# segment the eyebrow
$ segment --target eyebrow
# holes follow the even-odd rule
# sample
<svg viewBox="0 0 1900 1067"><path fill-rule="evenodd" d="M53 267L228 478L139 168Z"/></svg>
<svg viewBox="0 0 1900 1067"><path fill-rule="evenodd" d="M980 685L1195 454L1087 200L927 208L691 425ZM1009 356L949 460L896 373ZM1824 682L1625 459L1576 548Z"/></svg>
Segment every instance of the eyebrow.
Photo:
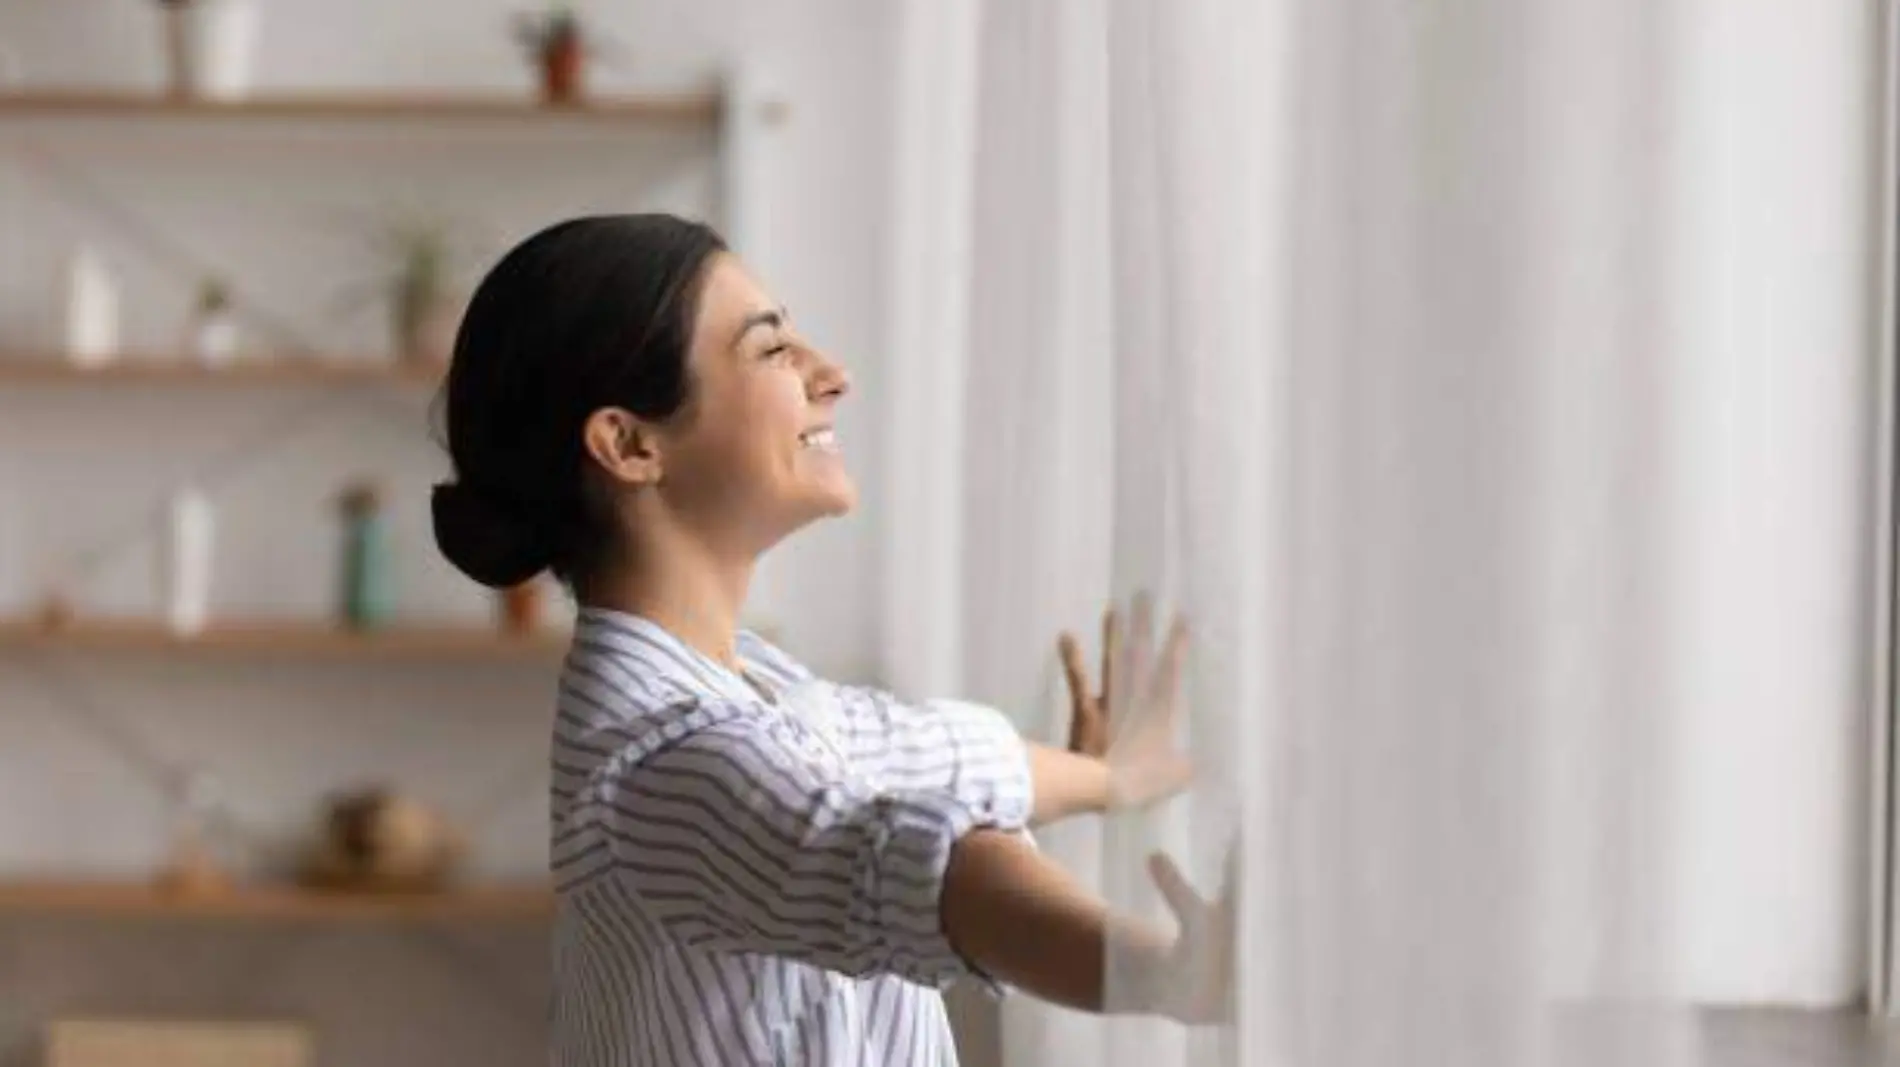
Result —
<svg viewBox="0 0 1900 1067"><path fill-rule="evenodd" d="M759 326L768 326L775 329L783 328L789 312L782 306L778 309L754 312L745 317L736 333L732 342L732 347L736 348L748 333Z"/></svg>

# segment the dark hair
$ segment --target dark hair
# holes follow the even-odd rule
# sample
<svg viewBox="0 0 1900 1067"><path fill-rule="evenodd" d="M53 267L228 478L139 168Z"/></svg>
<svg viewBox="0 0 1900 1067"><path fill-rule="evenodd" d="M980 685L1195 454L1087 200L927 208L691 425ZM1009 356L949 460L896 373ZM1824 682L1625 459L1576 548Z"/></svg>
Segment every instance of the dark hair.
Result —
<svg viewBox="0 0 1900 1067"><path fill-rule="evenodd" d="M664 420L685 406L689 394L688 355L701 282L708 262L727 245L709 226L663 214L576 217L547 227L511 249L481 281L460 324L445 387L444 432L456 479L433 488L432 511L435 539L444 556L475 581L494 588L509 587L548 569L567 582L588 572L609 542L607 522L585 489L582 429L591 412L617 406L645 419Z"/></svg>

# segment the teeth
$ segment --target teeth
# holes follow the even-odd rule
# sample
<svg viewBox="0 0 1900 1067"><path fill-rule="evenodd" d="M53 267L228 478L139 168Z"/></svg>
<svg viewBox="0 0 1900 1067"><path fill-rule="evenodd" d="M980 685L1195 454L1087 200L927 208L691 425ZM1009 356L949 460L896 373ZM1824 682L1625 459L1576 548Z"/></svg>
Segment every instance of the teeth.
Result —
<svg viewBox="0 0 1900 1067"><path fill-rule="evenodd" d="M800 440L806 447L827 450L835 449L835 437L833 431L829 429L820 429L806 432L800 435Z"/></svg>

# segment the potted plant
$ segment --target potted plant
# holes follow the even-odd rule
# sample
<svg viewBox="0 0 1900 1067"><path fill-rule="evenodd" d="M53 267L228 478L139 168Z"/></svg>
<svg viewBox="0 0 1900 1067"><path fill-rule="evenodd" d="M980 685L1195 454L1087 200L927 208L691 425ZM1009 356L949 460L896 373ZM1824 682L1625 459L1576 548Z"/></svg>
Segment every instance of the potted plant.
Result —
<svg viewBox="0 0 1900 1067"><path fill-rule="evenodd" d="M363 226L368 231L367 250L377 263L368 277L348 282L339 295L345 308L368 302L381 304L386 314L391 347L400 361L439 370L448 360L460 314L462 296L459 280L462 263L469 252L456 226L443 217L425 212L392 212Z"/></svg>
<svg viewBox="0 0 1900 1067"><path fill-rule="evenodd" d="M388 290L392 332L398 354L407 361L431 365L446 363L457 318L450 298L451 250L447 226L426 221L394 226L386 236L394 267Z"/></svg>
<svg viewBox="0 0 1900 1067"><path fill-rule="evenodd" d="M515 16L515 35L537 65L544 102L555 104L569 104L578 101L582 95L585 63L593 49L590 35L585 31L577 14L568 5L556 5L545 11L537 13L521 12Z"/></svg>

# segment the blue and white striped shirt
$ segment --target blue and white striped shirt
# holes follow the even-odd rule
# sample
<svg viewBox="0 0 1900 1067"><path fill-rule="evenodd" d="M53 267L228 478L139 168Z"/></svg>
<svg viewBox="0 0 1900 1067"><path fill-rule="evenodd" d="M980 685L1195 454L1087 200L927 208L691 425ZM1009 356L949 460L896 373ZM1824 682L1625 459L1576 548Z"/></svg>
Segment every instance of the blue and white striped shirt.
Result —
<svg viewBox="0 0 1900 1067"><path fill-rule="evenodd" d="M648 619L585 607L563 672L552 744L551 863L559 892L554 940L553 1063L560 1067L663 1067L764 1065L949 1067L957 1061L940 989L974 971L948 944L938 917L941 884L952 844L971 827L1024 828L1032 794L1024 745L1005 717L992 709L950 701L911 707L880 691L828 684L754 633L739 635L740 674L703 655Z"/></svg>

